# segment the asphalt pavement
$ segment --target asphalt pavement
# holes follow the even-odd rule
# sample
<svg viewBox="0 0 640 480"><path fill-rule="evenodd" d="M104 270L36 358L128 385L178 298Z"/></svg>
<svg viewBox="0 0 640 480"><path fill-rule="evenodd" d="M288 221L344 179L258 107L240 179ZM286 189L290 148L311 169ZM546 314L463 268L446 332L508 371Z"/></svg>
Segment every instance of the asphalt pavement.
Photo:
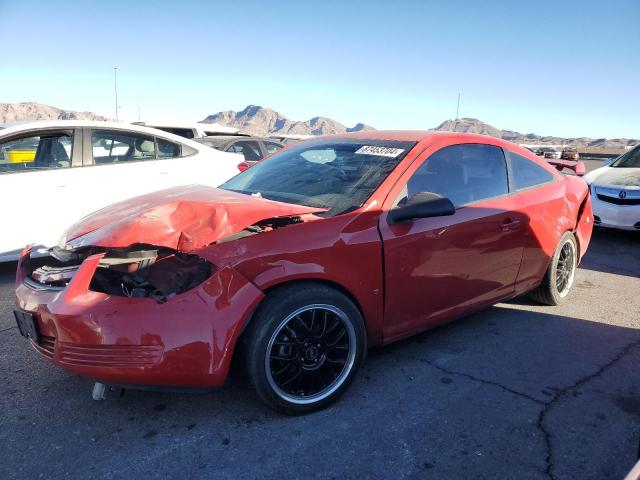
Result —
<svg viewBox="0 0 640 480"><path fill-rule="evenodd" d="M91 400L92 382L53 366L38 355L19 334L12 317L14 264L0 266L0 479L262 478L268 478L599 479L620 479L633 467L638 455L640 429L640 233L596 230L589 250L579 270L569 301L561 307L545 307L523 298L504 303L424 334L372 351L356 382L334 406L315 414L293 418L279 415L261 404L236 368L226 387L210 393L188 394L129 391L98 402Z"/></svg>

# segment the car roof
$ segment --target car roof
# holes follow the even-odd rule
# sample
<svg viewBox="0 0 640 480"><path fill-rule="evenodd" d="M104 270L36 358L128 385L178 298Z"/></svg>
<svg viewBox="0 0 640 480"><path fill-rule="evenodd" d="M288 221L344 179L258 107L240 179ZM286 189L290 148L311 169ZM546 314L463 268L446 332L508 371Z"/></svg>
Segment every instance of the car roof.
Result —
<svg viewBox="0 0 640 480"><path fill-rule="evenodd" d="M18 122L7 127L6 130L11 130L11 133L24 130L51 128L80 128L84 127L95 128L116 128L147 133L153 132L157 132L157 130L147 127L124 122L104 121L80 120L36 120L32 121ZM4 134L9 132L2 132Z"/></svg>
<svg viewBox="0 0 640 480"><path fill-rule="evenodd" d="M151 128L157 127L166 128L180 128L189 129L198 128L205 131L226 133L231 134L237 133L239 131L237 128L221 125L217 123L206 123L196 122L192 123L186 122L180 122L160 121L156 122L150 121L143 121L139 122L133 122L134 125L147 126Z"/></svg>
<svg viewBox="0 0 640 480"><path fill-rule="evenodd" d="M383 140L395 141L414 142L418 145L425 145L437 140L449 140L462 143L481 143L499 146L503 148L507 148L517 152L526 154L530 160L540 161L535 154L518 144L510 141L486 135L471 133L444 131L420 130L371 130L367 131L322 136L317 138L329 139L334 138L364 140Z"/></svg>
<svg viewBox="0 0 640 480"><path fill-rule="evenodd" d="M195 148L201 148L200 144L189 139L157 129L123 122L103 121L77 120L36 120L12 125L0 130L0 138L4 138L27 131L33 130L56 129L86 128L103 129L116 129L156 136Z"/></svg>
<svg viewBox="0 0 640 480"><path fill-rule="evenodd" d="M330 137L341 138L348 138L368 140L380 140L403 141L420 142L426 140L432 140L438 138L444 138L481 141L489 140L507 142L494 137L471 133L444 131L416 130L366 130L368 131L355 132L331 135L317 138L326 138Z"/></svg>

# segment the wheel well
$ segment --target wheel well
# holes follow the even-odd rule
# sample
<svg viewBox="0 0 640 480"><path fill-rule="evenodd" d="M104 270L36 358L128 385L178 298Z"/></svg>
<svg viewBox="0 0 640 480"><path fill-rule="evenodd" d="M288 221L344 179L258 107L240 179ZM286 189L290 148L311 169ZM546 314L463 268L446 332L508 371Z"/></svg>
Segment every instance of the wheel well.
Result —
<svg viewBox="0 0 640 480"><path fill-rule="evenodd" d="M581 203L578 212L576 219L576 224L571 231L575 239L577 247L578 260L581 260L582 256L582 247L580 243L580 239L576 233L578 227L588 200L589 200L589 193L587 193Z"/></svg>
<svg viewBox="0 0 640 480"><path fill-rule="evenodd" d="M342 293L343 294L352 301L360 313L366 326L366 318L360 304L354 295L347 289L338 283L323 279L295 279L273 285L263 290L265 296L255 308L245 323L240 334L241 337L253 319L255 313L259 308L262 303L273 292L283 288L288 287L294 284L317 284L327 286Z"/></svg>

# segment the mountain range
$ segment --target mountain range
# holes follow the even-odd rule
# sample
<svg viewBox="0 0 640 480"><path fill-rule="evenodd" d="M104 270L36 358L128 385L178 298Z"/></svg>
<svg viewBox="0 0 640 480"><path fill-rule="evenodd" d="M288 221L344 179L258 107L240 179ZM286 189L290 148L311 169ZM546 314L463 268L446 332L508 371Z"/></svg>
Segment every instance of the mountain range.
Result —
<svg viewBox="0 0 640 480"><path fill-rule="evenodd" d="M325 117L315 117L305 122L291 120L277 112L273 110L254 105L250 105L240 111L224 111L207 116L201 123L216 123L237 128L243 133L247 133L255 135L280 134L295 134L322 135L370 130L376 130L371 126L361 123L349 128L338 122ZM517 143L535 145L562 145L602 149L619 149L639 143L639 140L622 138L618 139L607 139L603 138L595 139L585 137L575 138L569 138L553 136L542 136L531 133L524 134L510 130L501 130L474 118L463 118L455 120L447 120L431 130L438 131L453 131L488 135Z"/></svg>
<svg viewBox="0 0 640 480"><path fill-rule="evenodd" d="M568 137L548 136L542 136L531 133L525 134L510 130L504 130L498 129L477 119L471 118L464 118L456 120L447 120L432 130L441 131L451 131L473 133L491 136L499 138L516 143L528 145L563 145L575 147L602 149L620 149L640 143L638 139L617 138L613 139L600 138L596 139L585 137L572 138Z"/></svg>
<svg viewBox="0 0 640 480"><path fill-rule="evenodd" d="M22 102L20 103L0 103L0 123L8 123L20 121L41 120L108 120L108 118L91 112L80 112L60 109L55 107L34 102Z"/></svg>
<svg viewBox="0 0 640 480"><path fill-rule="evenodd" d="M318 116L306 121L298 121L292 120L273 110L254 105L250 105L238 112L229 110L210 115L200 122L205 123L214 123L237 128L243 133L255 135L278 134L323 135L370 130L375 129L361 122L350 128L334 120L324 117Z"/></svg>
<svg viewBox="0 0 640 480"><path fill-rule="evenodd" d="M372 130L375 128L363 123L359 123L352 127L348 127L339 122L326 117L318 116L305 121L292 120L271 109L255 105L250 105L239 111L223 111L209 115L200 122L205 123L216 123L237 128L242 132L256 135L279 134L323 135ZM543 136L531 133L524 134L510 130L501 130L474 118L463 118L454 120L447 120L431 130L440 131L456 131L487 135L518 143L534 145L563 145L601 149L620 149L640 143L637 139L618 138L612 139L600 138L596 139L584 137L574 138L551 136ZM21 103L0 103L0 123L8 123L18 121L60 119L103 120L109 120L109 118L90 112L80 112L62 109L34 102L23 102Z"/></svg>

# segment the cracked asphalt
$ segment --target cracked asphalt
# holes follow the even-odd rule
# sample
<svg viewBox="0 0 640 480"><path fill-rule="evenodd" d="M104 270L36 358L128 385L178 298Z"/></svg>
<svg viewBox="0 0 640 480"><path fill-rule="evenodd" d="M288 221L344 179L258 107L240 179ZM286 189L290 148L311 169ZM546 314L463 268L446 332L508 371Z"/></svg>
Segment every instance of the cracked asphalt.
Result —
<svg viewBox="0 0 640 480"><path fill-rule="evenodd" d="M188 394L128 391L121 397L113 394L101 403L90 400L92 382L49 365L22 339L14 325L12 287L14 265L0 266L0 479L77 478L286 478L583 479L622 479L637 461L640 433L640 234L597 230L579 272L569 302L560 307L542 307L525 298L498 305L448 325L372 352L357 380L335 406L321 412L298 418L283 417L260 404L238 370L233 372L227 387L210 393Z"/></svg>

